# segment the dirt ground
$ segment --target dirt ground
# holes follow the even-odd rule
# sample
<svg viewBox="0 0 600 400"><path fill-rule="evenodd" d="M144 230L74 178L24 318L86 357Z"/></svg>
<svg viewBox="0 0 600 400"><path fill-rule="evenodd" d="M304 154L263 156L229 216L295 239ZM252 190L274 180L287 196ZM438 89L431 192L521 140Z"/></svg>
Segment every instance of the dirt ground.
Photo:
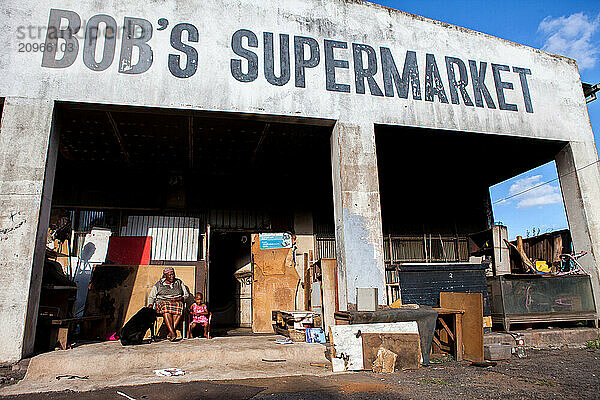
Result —
<svg viewBox="0 0 600 400"><path fill-rule="evenodd" d="M526 358L499 362L493 367L476 367L467 362L458 362L442 360L428 367L415 370L400 371L392 374L375 374L368 372L346 373L323 377L308 376L211 382L193 382L182 384L166 383L105 389L76 394L72 391L23 395L18 399L127 399L117 391L137 400L142 399L292 399L436 399L593 399L600 398L600 350L566 349L562 350L529 350Z"/></svg>

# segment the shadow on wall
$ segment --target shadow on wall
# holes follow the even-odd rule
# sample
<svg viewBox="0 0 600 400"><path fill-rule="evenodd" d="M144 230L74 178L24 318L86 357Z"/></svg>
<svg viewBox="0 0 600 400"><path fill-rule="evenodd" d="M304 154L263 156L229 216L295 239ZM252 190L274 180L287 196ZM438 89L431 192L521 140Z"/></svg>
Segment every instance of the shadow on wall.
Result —
<svg viewBox="0 0 600 400"><path fill-rule="evenodd" d="M74 280L77 287L75 317L79 317L83 316L88 289L93 268L90 262L93 258L96 252L96 244L89 242L84 245L74 273Z"/></svg>

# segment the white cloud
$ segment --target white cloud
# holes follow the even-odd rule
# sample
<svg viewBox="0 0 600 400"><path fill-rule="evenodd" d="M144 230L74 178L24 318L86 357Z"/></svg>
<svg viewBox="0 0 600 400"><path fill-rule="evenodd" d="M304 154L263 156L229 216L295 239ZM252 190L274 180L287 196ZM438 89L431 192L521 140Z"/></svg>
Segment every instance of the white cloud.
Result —
<svg viewBox="0 0 600 400"><path fill-rule="evenodd" d="M597 41L592 40L593 35L598 32L600 28L600 13L595 17L591 17L583 13L576 13L567 17L563 16L555 18L548 16L542 20L538 27L538 31L544 35L545 41L542 49L549 52L566 56L576 60L580 69L594 68L599 57L600 53L600 48Z"/></svg>
<svg viewBox="0 0 600 400"><path fill-rule="evenodd" d="M514 196L517 203L517 208L526 208L561 203L562 201L562 196L559 186L555 185L547 184L537 187L536 186L541 185L543 176L541 175L534 175L529 177L518 179L510 186L507 197ZM509 201L505 200L498 204L508 204ZM524 192L525 190L526 192L522 194L518 194Z"/></svg>

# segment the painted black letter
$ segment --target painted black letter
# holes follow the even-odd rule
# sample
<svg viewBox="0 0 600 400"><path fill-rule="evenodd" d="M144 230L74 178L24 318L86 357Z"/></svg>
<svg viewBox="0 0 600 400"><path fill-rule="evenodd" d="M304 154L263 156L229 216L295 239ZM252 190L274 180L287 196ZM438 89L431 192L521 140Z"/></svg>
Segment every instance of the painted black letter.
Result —
<svg viewBox="0 0 600 400"><path fill-rule="evenodd" d="M188 42L198 42L199 38L199 33L197 29L194 25L187 23L180 23L173 27L170 37L170 43L173 48L186 54L186 63L185 68L182 69L180 63L181 56L177 54L169 54L168 61L168 66L170 71L175 77L182 78L188 78L192 76L196 73L198 65L198 54L195 48L182 42L182 36L184 31L188 31Z"/></svg>
<svg viewBox="0 0 600 400"><path fill-rule="evenodd" d="M457 88L459 89L463 100L464 104L468 106L474 106L465 88L468 84L468 77L466 67L464 63L461 59L447 56L445 59L449 83L449 87L452 104L460 104ZM454 69L454 65L458 65L460 79L457 83L456 78Z"/></svg>
<svg viewBox="0 0 600 400"><path fill-rule="evenodd" d="M531 70L526 68L514 67L513 65L513 72L519 73L523 95L526 112L533 113L533 109L530 94L526 75L531 75Z"/></svg>
<svg viewBox="0 0 600 400"><path fill-rule="evenodd" d="M485 83L485 79L487 63L485 62L480 62L480 68L478 72L477 67L476 61L472 60L469 60L469 64L473 89L474 92L475 104L478 107L483 107L483 100L484 98L488 108L495 109L496 107Z"/></svg>
<svg viewBox="0 0 600 400"><path fill-rule="evenodd" d="M242 47L242 38L246 37L248 41L248 47L258 48L258 40L256 35L252 31L244 29L240 29L233 34L231 44L233 52L237 55L246 59L248 63L248 73L242 73L242 61L239 59L231 59L230 63L230 67L232 75L235 79L241 82L252 82L258 77L258 56L253 52Z"/></svg>
<svg viewBox="0 0 600 400"><path fill-rule="evenodd" d="M265 32L264 35L264 72L266 80L273 85L282 86L288 82L290 78L290 66L289 43L289 35L285 34L279 34L280 44L280 76L276 77L274 70L274 54L273 33Z"/></svg>
<svg viewBox="0 0 600 400"><path fill-rule="evenodd" d="M338 60L334 58L334 48L347 49L347 42L342 42L330 40L324 40L325 67L326 73L326 89L329 91L336 91L350 93L350 86L346 84L338 84L335 80L335 68L340 68L349 69L349 62L346 60Z"/></svg>
<svg viewBox="0 0 600 400"><path fill-rule="evenodd" d="M448 101L441 78L435 58L434 54L426 54L426 64L425 87L425 101L433 102L436 95L437 95L441 103L448 103Z"/></svg>
<svg viewBox="0 0 600 400"><path fill-rule="evenodd" d="M504 110L518 111L518 107L514 104L506 103L504 95L504 89L512 90L514 86L509 82L504 82L501 80L500 71L511 71L508 65L491 64L492 68L498 100L499 109Z"/></svg>
<svg viewBox="0 0 600 400"><path fill-rule="evenodd" d="M390 97L394 97L394 83L400 98L408 99L408 95L409 83L412 87L412 97L416 100L421 100L421 91L419 73L415 51L407 51L406 54L402 77L400 78L394 59L389 48L382 47L380 48L382 63L382 68L385 96Z"/></svg>
<svg viewBox="0 0 600 400"><path fill-rule="evenodd" d="M91 17L86 26L84 47L83 52L83 61L86 66L93 71L102 71L107 69L112 63L114 58L116 43L116 39L117 25L115 19L108 15L101 14ZM95 55L99 29L99 23L105 23L105 39L102 59L96 63Z"/></svg>
<svg viewBox="0 0 600 400"><path fill-rule="evenodd" d="M140 74L145 72L151 67L153 60L153 51L147 42L153 37L152 24L147 20L139 18L135 18L125 17L119 65L119 72L126 74ZM132 55L134 46L138 48L139 52L139 58L136 64L132 66ZM136 26L140 28L140 33L139 37L134 37L137 30Z"/></svg>
<svg viewBox="0 0 600 400"><path fill-rule="evenodd" d="M377 73L377 59L375 50L370 46L363 44L359 44L353 43L352 46L353 50L354 70L355 74L356 92L360 94L365 94L365 87L364 80L366 77L371 95L380 96L384 96L373 76ZM364 68L363 63L363 52L367 52L367 68Z"/></svg>
<svg viewBox="0 0 600 400"><path fill-rule="evenodd" d="M305 68L312 68L317 66L320 61L320 55L318 42L314 39L309 37L294 36L295 69L295 87L305 88ZM304 58L304 46L308 44L310 51L310 57L308 60Z"/></svg>
<svg viewBox="0 0 600 400"><path fill-rule="evenodd" d="M49 68L65 68L71 66L74 62L77 56L79 48L79 44L78 40L74 35L79 31L81 24L81 19L79 15L72 11L56 9L50 9L48 25L45 42L45 50L43 54L41 66ZM65 50L61 59L56 60L56 56L59 45L58 38L63 38L66 42ZM65 29L60 29L62 19L67 19L67 25Z"/></svg>

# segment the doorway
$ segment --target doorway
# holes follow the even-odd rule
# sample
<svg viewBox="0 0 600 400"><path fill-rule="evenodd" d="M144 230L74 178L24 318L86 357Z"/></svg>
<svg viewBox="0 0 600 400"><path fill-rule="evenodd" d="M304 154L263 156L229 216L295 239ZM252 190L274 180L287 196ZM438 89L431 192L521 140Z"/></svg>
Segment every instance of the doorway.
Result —
<svg viewBox="0 0 600 400"><path fill-rule="evenodd" d="M208 304L209 308L212 313L212 325L225 328L242 327L249 327L251 323L251 285L247 284L251 275L251 247L250 234L243 232L215 231L211 232L210 243L210 253Z"/></svg>

